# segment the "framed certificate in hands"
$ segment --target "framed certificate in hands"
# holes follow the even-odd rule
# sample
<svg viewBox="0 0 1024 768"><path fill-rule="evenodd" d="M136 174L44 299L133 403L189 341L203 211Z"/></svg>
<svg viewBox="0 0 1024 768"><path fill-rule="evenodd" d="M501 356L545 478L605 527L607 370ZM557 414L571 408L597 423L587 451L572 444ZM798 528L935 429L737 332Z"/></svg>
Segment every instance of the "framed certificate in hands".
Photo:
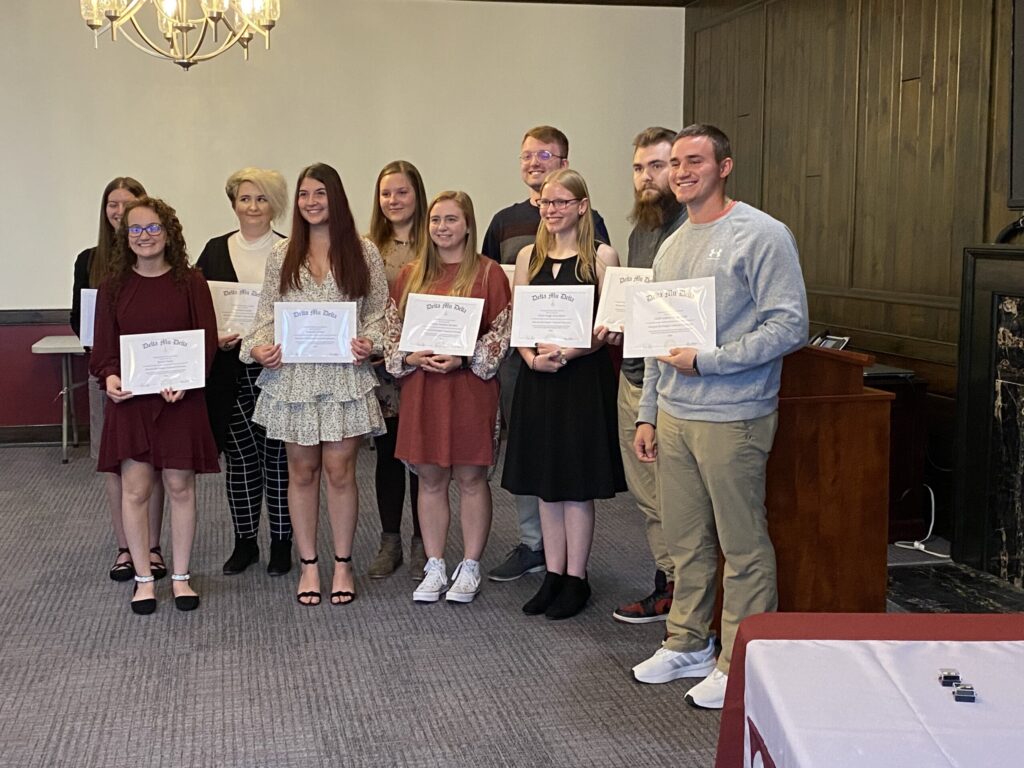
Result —
<svg viewBox="0 0 1024 768"><path fill-rule="evenodd" d="M408 295L399 347L399 351L410 352L430 350L436 354L471 357L474 353L485 301L481 298L454 297L412 293Z"/></svg>
<svg viewBox="0 0 1024 768"><path fill-rule="evenodd" d="M715 283L712 277L644 284L634 284L627 287L623 355L628 358L667 355L670 349L686 347L703 351L715 349L717 341Z"/></svg>
<svg viewBox="0 0 1024 768"><path fill-rule="evenodd" d="M549 343L570 348L590 348L592 341L594 287L590 285L546 286L520 286L515 287L511 341L511 347L533 347L540 343Z"/></svg>
<svg viewBox="0 0 1024 768"><path fill-rule="evenodd" d="M653 276L653 269L610 266L605 271L594 327L603 326L610 331L619 332L623 330L625 315L626 287L635 284L651 283Z"/></svg>
<svg viewBox="0 0 1024 768"><path fill-rule="evenodd" d="M217 320L217 330L220 335L238 334L243 336L248 333L254 321L262 286L254 283L238 283L219 281L208 281Z"/></svg>
<svg viewBox="0 0 1024 768"><path fill-rule="evenodd" d="M138 395L160 393L163 389L182 390L202 388L205 384L205 330L199 329L175 332L121 335L120 342L121 370L120 374L122 390Z"/></svg>
<svg viewBox="0 0 1024 768"><path fill-rule="evenodd" d="M356 337L357 319L357 306L355 302L276 302L274 306L275 320L275 343L282 345L282 363L354 363L351 342Z"/></svg>

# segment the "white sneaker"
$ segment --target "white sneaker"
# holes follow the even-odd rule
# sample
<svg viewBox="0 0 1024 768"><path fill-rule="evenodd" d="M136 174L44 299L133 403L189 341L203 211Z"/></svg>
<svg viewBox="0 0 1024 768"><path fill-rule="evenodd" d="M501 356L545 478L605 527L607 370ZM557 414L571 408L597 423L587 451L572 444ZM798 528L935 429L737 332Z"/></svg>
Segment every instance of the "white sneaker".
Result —
<svg viewBox="0 0 1024 768"><path fill-rule="evenodd" d="M424 568L424 577L413 593L413 601L418 602L437 602L443 592L447 589L448 581L445 563L444 559L430 558Z"/></svg>
<svg viewBox="0 0 1024 768"><path fill-rule="evenodd" d="M452 575L452 584L447 592L446 600L450 602L467 603L471 602L480 591L481 578L479 561L466 559L459 563Z"/></svg>
<svg viewBox="0 0 1024 768"><path fill-rule="evenodd" d="M718 710L723 708L728 679L727 675L716 668L705 679L698 683L689 690L684 698L687 703L697 708Z"/></svg>
<svg viewBox="0 0 1024 768"><path fill-rule="evenodd" d="M716 666L715 647L715 638L712 636L704 650L689 652L676 652L663 647L658 649L653 656L632 668L635 679L640 682L656 684L669 682L680 678L693 677L703 677L712 673Z"/></svg>

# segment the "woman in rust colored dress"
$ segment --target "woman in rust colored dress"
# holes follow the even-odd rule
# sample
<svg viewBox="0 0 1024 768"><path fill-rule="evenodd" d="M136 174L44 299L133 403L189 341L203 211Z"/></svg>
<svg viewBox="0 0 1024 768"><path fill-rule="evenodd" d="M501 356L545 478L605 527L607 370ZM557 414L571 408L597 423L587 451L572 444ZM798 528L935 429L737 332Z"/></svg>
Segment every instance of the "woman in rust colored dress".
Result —
<svg viewBox="0 0 1024 768"><path fill-rule="evenodd" d="M486 472L495 459L498 394L497 369L508 348L511 318L509 282L499 264L478 254L474 212L470 198L464 192L442 192L429 207L426 236L421 237L420 257L403 269L393 287L388 316L387 369L402 381L396 456L416 467L419 475L419 515L427 558L423 579L412 596L418 602L436 602L447 588L447 601L469 603L478 593L481 579L479 562L490 531L492 503ZM430 350L403 353L399 348L403 318L410 293L484 299L483 312L472 357L435 354ZM454 572L449 590L444 554L450 514L447 489L454 476L459 489L464 545L464 556Z"/></svg>
<svg viewBox="0 0 1024 768"><path fill-rule="evenodd" d="M97 470L121 473L125 532L136 571L132 610L139 614L153 613L157 605L148 555L149 540L148 501L156 484L162 480L171 508L172 544L172 589L178 610L194 610L200 600L190 585L189 563L195 527L195 472L219 472L217 449L211 434L203 390L164 390L157 394L134 395L122 388L119 338L124 334L163 333L200 329L205 332L205 361L208 374L217 345L216 321L209 289L202 275L189 267L181 226L172 208L162 201L145 196L127 204L117 235L110 277L101 284L98 294L94 344L89 370L103 383L112 405L106 412Z"/></svg>

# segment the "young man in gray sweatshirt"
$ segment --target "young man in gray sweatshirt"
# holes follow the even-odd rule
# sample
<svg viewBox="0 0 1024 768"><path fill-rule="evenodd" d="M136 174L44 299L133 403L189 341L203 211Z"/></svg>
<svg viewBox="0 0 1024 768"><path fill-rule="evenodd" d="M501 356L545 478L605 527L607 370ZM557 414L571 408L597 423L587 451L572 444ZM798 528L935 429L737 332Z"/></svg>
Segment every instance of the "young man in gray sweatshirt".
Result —
<svg viewBox="0 0 1024 768"><path fill-rule="evenodd" d="M670 157L670 180L677 199L688 207L689 220L661 246L653 264L655 281L715 277L717 344L710 352L678 347L665 356L647 359L634 446L639 461L656 462L664 538L676 570L673 600L667 623L667 639L652 657L632 668L638 682L659 683L685 677L704 677L685 697L688 704L718 710L723 704L732 648L738 623L747 616L777 609L776 558L767 530L765 507L765 468L775 435L782 357L806 344L808 329L806 294L795 241L787 226L753 207L728 199L725 186L733 165L728 137L714 126L696 124L677 134ZM710 632L716 590L717 547L724 553L721 654L716 663L714 635Z"/></svg>

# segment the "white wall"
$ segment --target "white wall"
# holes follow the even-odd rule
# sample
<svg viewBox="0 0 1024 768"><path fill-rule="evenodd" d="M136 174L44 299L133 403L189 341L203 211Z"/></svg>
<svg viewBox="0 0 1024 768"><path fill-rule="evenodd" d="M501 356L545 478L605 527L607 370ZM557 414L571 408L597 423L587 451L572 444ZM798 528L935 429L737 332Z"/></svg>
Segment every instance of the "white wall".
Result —
<svg viewBox="0 0 1024 768"><path fill-rule="evenodd" d="M629 227L631 138L647 125L677 126L682 117L682 9L415 0L287 0L269 52L257 47L247 64L236 51L184 72L172 64L147 57L123 41L100 40L98 51L72 0L12 4L0 29L0 71L4 72L0 133L4 153L0 208L1 310L69 307L73 255L95 242L101 190L112 176L133 175L177 208L194 259L208 238L231 229L235 221L223 191L223 180L239 166L258 165L282 170L291 186L300 167L324 160L340 170L360 228L368 226L373 184L380 166L395 158L411 159L422 171L430 195L447 188L463 188L474 198L481 235L494 211L527 195L518 175L518 144L525 129L540 122L559 126L571 139L570 163L588 179L594 203L608 221L614 245L624 249Z"/></svg>

